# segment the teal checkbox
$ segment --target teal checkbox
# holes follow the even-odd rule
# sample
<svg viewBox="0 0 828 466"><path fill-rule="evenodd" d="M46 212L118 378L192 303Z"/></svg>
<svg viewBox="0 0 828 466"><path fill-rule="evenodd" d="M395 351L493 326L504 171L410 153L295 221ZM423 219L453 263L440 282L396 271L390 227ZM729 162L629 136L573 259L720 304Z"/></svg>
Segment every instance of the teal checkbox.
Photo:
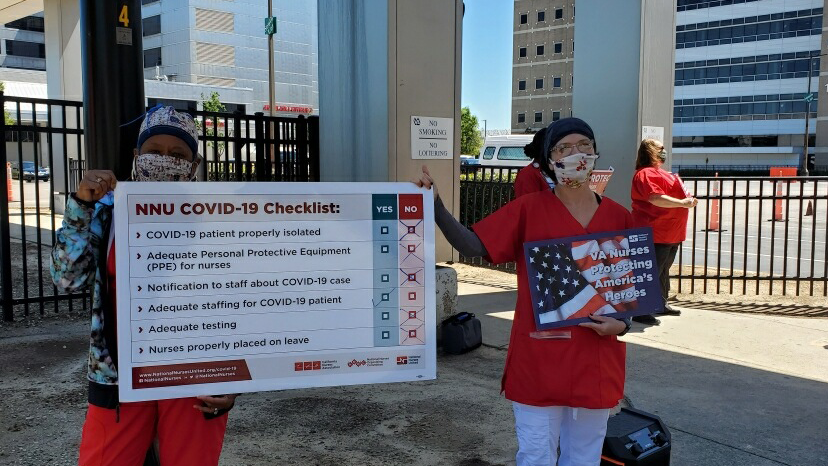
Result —
<svg viewBox="0 0 828 466"><path fill-rule="evenodd" d="M386 226L382 226L380 230L380 233L384 235L389 233L389 228Z"/></svg>
<svg viewBox="0 0 828 466"><path fill-rule="evenodd" d="M390 318L390 313L388 312L382 312L381 316L382 320L389 320Z"/></svg>
<svg viewBox="0 0 828 466"><path fill-rule="evenodd" d="M388 331L382 331L382 339L390 339L390 332Z"/></svg>
<svg viewBox="0 0 828 466"><path fill-rule="evenodd" d="M382 274L381 277L381 281L384 282L389 282L390 278L388 274Z"/></svg>
<svg viewBox="0 0 828 466"><path fill-rule="evenodd" d="M381 253L387 253L389 252L389 248L388 245L382 245L381 248Z"/></svg>
<svg viewBox="0 0 828 466"><path fill-rule="evenodd" d="M381 296L381 300L384 301L389 301L390 297L391 296L387 293L383 293Z"/></svg>

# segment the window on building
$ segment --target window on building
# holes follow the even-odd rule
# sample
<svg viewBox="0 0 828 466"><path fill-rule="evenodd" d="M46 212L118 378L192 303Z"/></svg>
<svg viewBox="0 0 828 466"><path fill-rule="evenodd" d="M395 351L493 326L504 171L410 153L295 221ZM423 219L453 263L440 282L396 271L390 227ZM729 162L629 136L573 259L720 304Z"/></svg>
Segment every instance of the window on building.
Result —
<svg viewBox="0 0 828 466"><path fill-rule="evenodd" d="M537 14L537 22L545 22L545 11L538 11Z"/></svg>
<svg viewBox="0 0 828 466"><path fill-rule="evenodd" d="M5 24L6 29L7 28L39 32L45 32L44 23L44 18L35 16L28 16Z"/></svg>
<svg viewBox="0 0 828 466"><path fill-rule="evenodd" d="M517 122L520 123L524 123L525 121L525 113L518 113L517 116Z"/></svg>
<svg viewBox="0 0 828 466"><path fill-rule="evenodd" d="M545 49L544 45L538 45L536 48L536 55L539 56L543 56L545 51Z"/></svg>
<svg viewBox="0 0 828 466"><path fill-rule="evenodd" d="M555 19L562 19L563 17L563 9L556 9L555 12Z"/></svg>
<svg viewBox="0 0 828 466"><path fill-rule="evenodd" d="M153 3L160 1L161 0L142 0L142 5L145 5Z"/></svg>
<svg viewBox="0 0 828 466"><path fill-rule="evenodd" d="M558 121L560 118L560 111L553 111L552 114L552 121Z"/></svg>
<svg viewBox="0 0 828 466"><path fill-rule="evenodd" d="M543 89L544 85L544 81L541 77L540 79L536 79L535 89Z"/></svg>
<svg viewBox="0 0 828 466"><path fill-rule="evenodd" d="M553 78L553 87L558 88L562 87L561 86L561 79L560 77L557 77Z"/></svg>
<svg viewBox="0 0 828 466"><path fill-rule="evenodd" d="M523 91L527 90L526 89L526 81L524 80L520 80L518 84L518 90Z"/></svg>
<svg viewBox="0 0 828 466"><path fill-rule="evenodd" d="M528 22L528 14L520 14L520 24L527 24Z"/></svg>
<svg viewBox="0 0 828 466"><path fill-rule="evenodd" d="M555 43L554 46L554 53L558 54L562 53L562 43Z"/></svg>
<svg viewBox="0 0 828 466"><path fill-rule="evenodd" d="M149 17L142 19L143 35L144 37L161 33L161 16L159 15Z"/></svg>
<svg viewBox="0 0 828 466"><path fill-rule="evenodd" d="M534 121L535 123L539 123L542 122L543 118L542 117L542 112L535 112L534 117Z"/></svg>
<svg viewBox="0 0 828 466"><path fill-rule="evenodd" d="M161 47L144 50L144 68L151 68L162 64L162 60Z"/></svg>
<svg viewBox="0 0 828 466"><path fill-rule="evenodd" d="M6 54L12 56L36 58L45 58L45 44L13 40L6 40Z"/></svg>
<svg viewBox="0 0 828 466"><path fill-rule="evenodd" d="M525 47L521 47L520 49L519 47L519 58L526 58L527 56L527 50Z"/></svg>

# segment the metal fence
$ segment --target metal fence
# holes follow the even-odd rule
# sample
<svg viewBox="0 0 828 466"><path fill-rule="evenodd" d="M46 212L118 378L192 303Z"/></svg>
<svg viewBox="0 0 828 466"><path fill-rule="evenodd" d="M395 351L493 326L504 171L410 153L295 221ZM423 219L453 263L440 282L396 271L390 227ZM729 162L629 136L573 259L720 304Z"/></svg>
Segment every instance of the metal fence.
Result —
<svg viewBox="0 0 828 466"><path fill-rule="evenodd" d="M789 295L828 296L828 227L828 177L689 177L684 179L686 186L699 200L698 206L690 211L687 229L687 238L682 244L672 270L672 276L677 282L676 292L754 295ZM481 219L515 197L512 185L517 169L479 166L462 167L460 221L468 226ZM460 257L462 262L476 265L493 266L481 259ZM516 265L511 263L494 266L499 269L513 271Z"/></svg>
<svg viewBox="0 0 828 466"><path fill-rule="evenodd" d="M48 270L56 230L62 223L62 207L66 193L74 192L86 166L84 148L82 103L71 101L9 97L0 93L0 103L6 110L6 117L0 125L5 141L0 150L0 169L7 166L0 195L0 307L5 322L17 317L88 308L89 295L85 293L65 294L53 286ZM199 111L193 115L199 123L200 151L204 157L199 178L214 181L319 181L319 152L318 117L289 118ZM40 168L48 168L48 175Z"/></svg>

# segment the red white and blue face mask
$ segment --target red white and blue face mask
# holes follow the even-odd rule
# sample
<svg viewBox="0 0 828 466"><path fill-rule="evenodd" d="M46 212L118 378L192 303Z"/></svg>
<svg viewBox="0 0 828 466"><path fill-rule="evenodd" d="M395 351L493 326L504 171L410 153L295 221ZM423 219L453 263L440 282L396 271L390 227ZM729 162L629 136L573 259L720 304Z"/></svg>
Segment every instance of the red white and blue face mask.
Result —
<svg viewBox="0 0 828 466"><path fill-rule="evenodd" d="M149 153L145 154L140 154L134 158L132 179L136 181L194 181L197 163L176 157L172 156L154 153Z"/></svg>
<svg viewBox="0 0 828 466"><path fill-rule="evenodd" d="M554 161L549 160L558 182L572 188L577 188L589 181L589 178L594 168L595 161L599 156L592 154L577 153Z"/></svg>

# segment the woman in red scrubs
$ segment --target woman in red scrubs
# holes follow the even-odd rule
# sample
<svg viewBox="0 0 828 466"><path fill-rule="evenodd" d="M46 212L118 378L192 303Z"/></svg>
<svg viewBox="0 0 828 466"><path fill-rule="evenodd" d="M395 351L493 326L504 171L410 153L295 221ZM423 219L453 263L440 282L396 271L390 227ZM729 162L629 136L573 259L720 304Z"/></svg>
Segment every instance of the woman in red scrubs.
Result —
<svg viewBox="0 0 828 466"><path fill-rule="evenodd" d="M517 465L521 466L558 464L556 452L560 446L560 465L599 465L609 411L623 396L625 373L625 345L615 338L629 330L630 322L599 315L590 316L593 321L566 328L570 332L566 338L544 338L544 332L537 332L531 301L523 245L527 242L633 228L632 217L626 209L610 199L596 194L589 189L588 180L596 158L591 128L579 118L567 118L553 123L547 130L543 151L556 178L555 190L543 190L519 197L476 224L471 231L459 224L444 208L426 166L416 185L435 189L435 212L437 224L453 246L466 256L484 256L492 263L517 262L518 296L502 384L506 398L512 401L518 442Z"/></svg>
<svg viewBox="0 0 828 466"><path fill-rule="evenodd" d="M513 185L516 198L534 192L552 189L554 188L553 175L551 170L545 161L546 157L543 153L543 148L546 131L545 127L535 134L531 143L524 146L524 153L534 160L529 164L520 170Z"/></svg>
<svg viewBox="0 0 828 466"><path fill-rule="evenodd" d="M697 205L697 200L686 189L678 175L665 171L661 167L666 160L666 151L662 143L654 139L645 139L640 145L637 156L636 169L631 186L632 214L638 224L652 227L662 295L664 302L664 315L680 315L680 311L673 308L667 303L670 286L670 269L675 259L680 243L685 240L688 215L689 210ZM633 316L633 320L644 324L657 325L661 322L652 315Z"/></svg>

